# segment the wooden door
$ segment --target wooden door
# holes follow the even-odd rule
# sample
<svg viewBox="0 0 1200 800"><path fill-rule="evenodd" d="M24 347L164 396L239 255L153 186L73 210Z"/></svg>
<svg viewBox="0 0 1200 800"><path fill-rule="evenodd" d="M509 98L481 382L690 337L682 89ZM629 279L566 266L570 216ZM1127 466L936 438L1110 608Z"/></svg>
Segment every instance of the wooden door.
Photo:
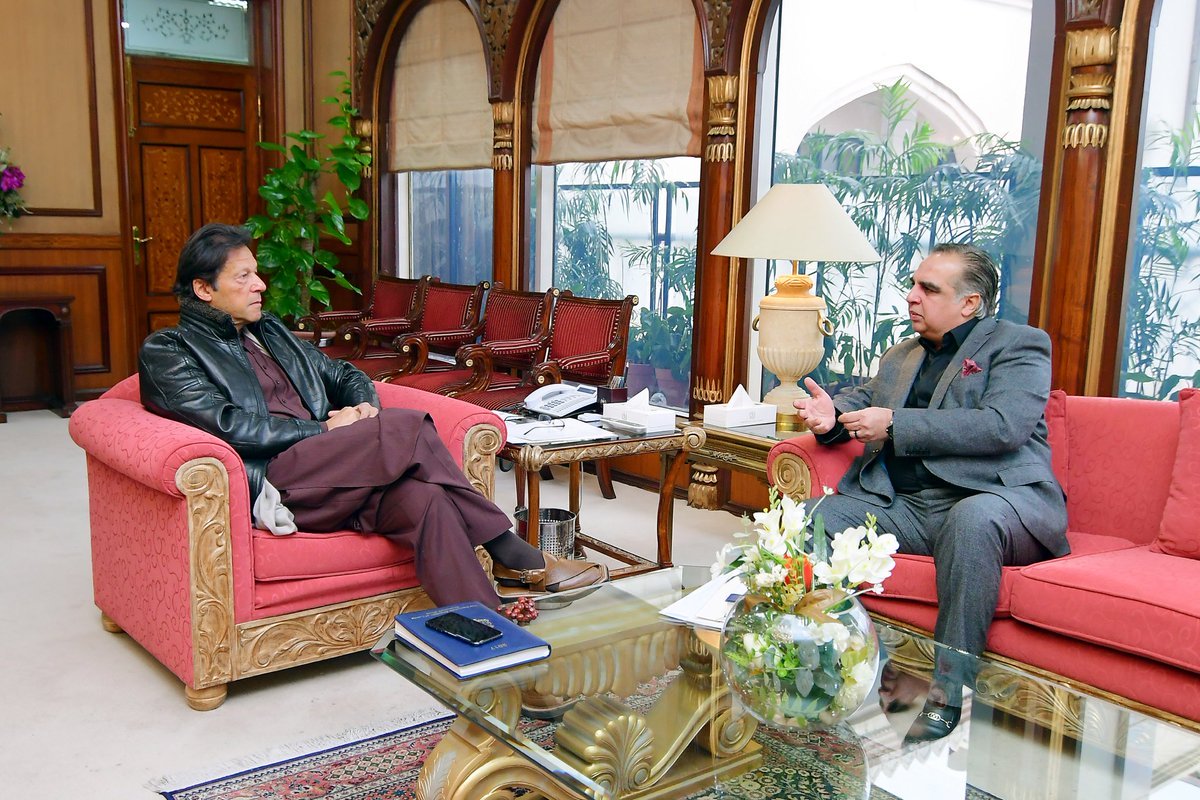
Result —
<svg viewBox="0 0 1200 800"><path fill-rule="evenodd" d="M134 328L139 342L148 332L176 323L179 309L172 291L179 253L190 233L207 222L243 223L256 210L247 206L256 196L260 174L258 142L261 138L258 82L254 67L145 57L129 58L130 189L134 247L134 300L137 310Z"/></svg>

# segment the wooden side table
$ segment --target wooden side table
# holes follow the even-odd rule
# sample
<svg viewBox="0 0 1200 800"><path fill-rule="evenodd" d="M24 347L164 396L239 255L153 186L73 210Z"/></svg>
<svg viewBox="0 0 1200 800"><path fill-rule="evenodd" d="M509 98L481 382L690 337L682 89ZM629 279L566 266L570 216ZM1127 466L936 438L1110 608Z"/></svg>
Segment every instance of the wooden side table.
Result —
<svg viewBox="0 0 1200 800"><path fill-rule="evenodd" d="M765 480L767 456L772 447L781 441L803 435L806 431L780 430L772 423L734 428L726 428L700 422L706 435L704 444L687 455L692 465L688 493L688 503L693 507L709 510L719 510L728 498L722 495L718 481L718 470L725 469L755 475ZM798 461L787 470L777 469L776 481L784 493L796 498L807 498L809 489L808 470Z"/></svg>
<svg viewBox="0 0 1200 800"><path fill-rule="evenodd" d="M614 575L627 575L654 570L671 565L674 485L687 463L687 454L703 447L705 439L704 429L693 426L686 426L671 433L638 437L624 436L620 439L551 445L506 444L499 455L512 461L525 473L527 510L527 540L535 547L539 545L540 473L543 466L568 464L570 470L569 497L570 511L578 515L580 510L582 466L583 461L658 452L662 457L662 465L657 517L657 553L654 561L636 555L614 545L579 532L579 516L575 542L629 565L612 571Z"/></svg>
<svg viewBox="0 0 1200 800"><path fill-rule="evenodd" d="M74 371L70 308L74 298L67 295L12 294L0 296L0 320L8 313L23 310L45 310L56 320L56 348L59 355L58 386L61 405L51 408L61 417L68 418L77 406L74 397ZM0 423L6 423L7 417L3 410L3 397L0 395Z"/></svg>

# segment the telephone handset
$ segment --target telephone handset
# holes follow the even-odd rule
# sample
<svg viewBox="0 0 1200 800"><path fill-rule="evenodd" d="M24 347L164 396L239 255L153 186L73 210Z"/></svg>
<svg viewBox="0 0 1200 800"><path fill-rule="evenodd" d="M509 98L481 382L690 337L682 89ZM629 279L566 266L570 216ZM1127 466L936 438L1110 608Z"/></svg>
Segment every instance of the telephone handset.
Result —
<svg viewBox="0 0 1200 800"><path fill-rule="evenodd" d="M524 399L524 406L527 411L537 414L544 414L554 417L563 417L587 410L599 404L597 387L584 384L561 383L542 386L531 393Z"/></svg>

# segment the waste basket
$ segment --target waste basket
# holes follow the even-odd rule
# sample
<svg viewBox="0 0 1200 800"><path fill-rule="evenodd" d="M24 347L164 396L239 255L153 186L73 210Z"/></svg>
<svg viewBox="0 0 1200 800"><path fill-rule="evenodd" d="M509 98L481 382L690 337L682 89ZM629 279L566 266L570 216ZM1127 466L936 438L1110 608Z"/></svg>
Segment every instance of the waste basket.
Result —
<svg viewBox="0 0 1200 800"><path fill-rule="evenodd" d="M559 558L574 558L577 514L564 509L554 508L544 508L539 510L539 545L541 550ZM523 538L527 538L528 509L523 507L517 509L514 515L517 523L517 532Z"/></svg>

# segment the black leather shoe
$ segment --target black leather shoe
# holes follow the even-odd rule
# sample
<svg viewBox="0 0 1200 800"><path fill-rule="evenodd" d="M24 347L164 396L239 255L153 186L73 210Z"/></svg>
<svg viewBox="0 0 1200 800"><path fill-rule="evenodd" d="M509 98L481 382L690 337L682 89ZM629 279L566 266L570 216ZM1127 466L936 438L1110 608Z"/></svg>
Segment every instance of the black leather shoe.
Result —
<svg viewBox="0 0 1200 800"><path fill-rule="evenodd" d="M961 715L961 707L941 704L927 700L920 714L916 717L906 735L904 740L905 744L933 741L943 738L953 731L959 722Z"/></svg>

